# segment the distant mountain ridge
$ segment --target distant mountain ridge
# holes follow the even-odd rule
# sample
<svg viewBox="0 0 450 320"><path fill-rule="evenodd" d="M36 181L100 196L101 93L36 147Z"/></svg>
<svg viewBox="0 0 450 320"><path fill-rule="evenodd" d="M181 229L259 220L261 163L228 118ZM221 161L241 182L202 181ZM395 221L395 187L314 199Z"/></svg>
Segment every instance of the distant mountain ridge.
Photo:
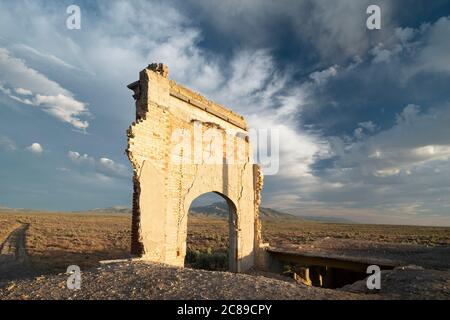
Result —
<svg viewBox="0 0 450 320"><path fill-rule="evenodd" d="M202 206L191 207L189 213L195 215L209 216L221 218L227 218L229 213L228 206L226 202L216 202L210 205ZM300 217L285 213L269 208L260 207L260 215L261 219L280 218L296 219L300 219Z"/></svg>
<svg viewBox="0 0 450 320"><path fill-rule="evenodd" d="M109 214L130 214L132 213L132 209L130 207L124 206L112 206L114 207L102 208L97 208L85 211L89 213Z"/></svg>
<svg viewBox="0 0 450 320"><path fill-rule="evenodd" d="M260 207L260 218L263 219L277 219L275 218L303 220L315 222L342 223L354 223L352 220L340 217L326 216L316 216L310 215L306 216L298 216L287 213L281 212L277 210L265 207ZM198 206L190 208L190 214L196 215L207 216L222 218L228 218L228 205L224 202L217 202L212 204L204 206Z"/></svg>
<svg viewBox="0 0 450 320"><path fill-rule="evenodd" d="M209 205L201 206L191 207L189 213L193 215L206 216L222 218L227 218L229 213L228 206L226 202L216 202ZM132 212L131 208L123 206L114 206L107 208L98 208L86 211L87 213L100 214L131 214ZM273 218L284 218L299 219L299 217L289 214L278 211L270 208L264 208L263 206L260 210L260 216L262 219Z"/></svg>
<svg viewBox="0 0 450 320"><path fill-rule="evenodd" d="M299 217L305 220L315 222L334 223L341 223L346 224L344 223L351 224L355 223L354 221L346 218L341 217L325 216L303 216L303 215Z"/></svg>
<svg viewBox="0 0 450 320"><path fill-rule="evenodd" d="M260 210L260 215L261 219L292 219L316 222L335 223L356 223L352 220L340 217L306 215L298 216L282 212L271 208L261 207ZM203 206L198 206L190 208L190 214L197 216L213 217L220 218L228 218L228 207L226 202L217 202L212 204ZM100 214L132 215L132 208L125 206L112 206L114 207L101 208L97 208L89 210L79 211L69 211L65 212L61 211L56 211L63 213L73 213ZM4 207L0 207L0 213L8 212L12 213L17 212L25 212L34 213L47 212L47 211L28 209L21 209Z"/></svg>

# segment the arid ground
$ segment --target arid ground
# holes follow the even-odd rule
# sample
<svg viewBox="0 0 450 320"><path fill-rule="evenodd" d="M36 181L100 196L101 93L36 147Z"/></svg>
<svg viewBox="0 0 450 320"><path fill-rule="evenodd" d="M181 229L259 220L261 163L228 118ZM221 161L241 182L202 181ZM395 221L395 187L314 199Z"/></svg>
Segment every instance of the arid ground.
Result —
<svg viewBox="0 0 450 320"><path fill-rule="evenodd" d="M122 275L131 274L127 282L138 274L164 274L164 270L180 281L184 277L191 279L198 277L206 279L225 279L236 275L226 272L217 272L182 269L137 264L133 267L126 263L121 270L119 265L99 265L100 260L120 259L129 258L131 217L123 214L61 213L5 211L0 212L0 298L106 298L91 288L83 294L71 296L61 283L67 276L63 274L69 265L77 265L91 277L90 285L103 286L92 272L104 274L108 268ZM264 241L275 247L295 246L314 251L331 252L350 249L361 254L366 244L376 243L379 249L377 254L398 256L398 252L408 251L410 264L422 266L404 268L420 282L426 283L423 296L396 292L387 293L383 298L431 298L450 299L450 228L321 223L295 219L267 219L262 221ZM188 230L188 264L197 268L200 258L200 268L224 270L228 243L227 220L212 217L190 216ZM262 292L254 293L253 298L277 298L277 293L271 289L278 286L280 290L289 290L283 293L278 292L279 298L305 298L309 293L311 298L374 298L374 294L366 296L356 283L348 292L309 287L279 277L253 273L249 275L240 275L242 283L252 283L251 276L261 280ZM202 298L198 296L189 296L189 287L187 283L179 285L179 290L154 293L142 292L141 284L135 283L133 294L112 294L107 298ZM228 291L209 295L205 293L206 298L222 297L233 298L232 292L238 292L234 298L251 297L243 291L233 288ZM48 286L52 283L60 287L61 292L55 291L49 296L45 294L52 291ZM420 286L424 285L411 283L408 279L402 279L405 285ZM341 243L352 244L352 248L341 247ZM423 267L429 268L430 272L416 275L423 271ZM42 277L49 277L46 285L42 283ZM36 295L26 291L35 288ZM399 274L398 279L402 278L406 274ZM394 269L393 274L402 273Z"/></svg>

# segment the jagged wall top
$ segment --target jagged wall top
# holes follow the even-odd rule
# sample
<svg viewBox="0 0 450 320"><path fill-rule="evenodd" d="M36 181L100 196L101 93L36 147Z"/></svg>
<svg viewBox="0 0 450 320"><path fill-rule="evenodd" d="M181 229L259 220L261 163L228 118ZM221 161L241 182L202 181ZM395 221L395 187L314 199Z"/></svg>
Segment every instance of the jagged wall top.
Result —
<svg viewBox="0 0 450 320"><path fill-rule="evenodd" d="M171 96L184 101L193 106L201 109L244 130L247 130L247 125L244 117L219 104L212 101L200 94L179 84L173 80L168 79L169 83L170 96ZM162 63L151 63L144 71L149 70L159 75L164 78L168 78L170 68ZM128 85L128 88L134 91L133 97L137 100L140 97L141 93L140 81L136 81Z"/></svg>

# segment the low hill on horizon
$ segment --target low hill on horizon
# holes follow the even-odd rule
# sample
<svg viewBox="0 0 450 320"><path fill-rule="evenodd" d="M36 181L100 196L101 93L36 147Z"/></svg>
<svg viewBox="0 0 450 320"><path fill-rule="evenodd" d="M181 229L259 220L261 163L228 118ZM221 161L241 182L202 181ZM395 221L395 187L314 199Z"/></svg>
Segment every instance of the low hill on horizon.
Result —
<svg viewBox="0 0 450 320"><path fill-rule="evenodd" d="M131 215L132 211L133 210L129 207L125 206L112 206L114 207L101 208L97 208L89 210L83 211L79 211L77 212L82 212L98 214L123 214L127 215L127 214Z"/></svg>
<svg viewBox="0 0 450 320"><path fill-rule="evenodd" d="M192 207L190 209L190 214L194 215L203 216L215 217L220 218L224 218L228 217L228 205L224 202L216 202L209 205ZM131 208L124 206L112 206L114 207L102 208L98 208L85 211L80 211L82 212L98 214L131 214L132 212ZM260 215L262 219L273 218L281 218L300 219L300 217L278 211L270 208L266 208L262 207L260 210Z"/></svg>
<svg viewBox="0 0 450 320"><path fill-rule="evenodd" d="M315 216L311 215L299 216L279 211L271 208L261 207L260 210L260 215L261 219L291 219L315 222L342 223L354 223L354 221L345 218L326 216ZM0 207L0 212L7 212L16 213L20 212L29 213L45 213L49 212L62 213L93 214L105 215L109 214L120 215L132 215L132 209L127 206L112 206L112 207L89 209L91 210L69 211L51 211L28 209L16 208ZM226 202L216 202L209 205L190 207L190 214L197 216L212 217L226 219L228 216L228 207Z"/></svg>
<svg viewBox="0 0 450 320"><path fill-rule="evenodd" d="M207 216L222 218L227 218L229 213L228 206L226 202L216 202L209 205L192 207L190 209L190 214L196 215ZM260 215L261 219L279 218L290 219L300 219L302 218L290 214L281 212L270 208L260 207Z"/></svg>

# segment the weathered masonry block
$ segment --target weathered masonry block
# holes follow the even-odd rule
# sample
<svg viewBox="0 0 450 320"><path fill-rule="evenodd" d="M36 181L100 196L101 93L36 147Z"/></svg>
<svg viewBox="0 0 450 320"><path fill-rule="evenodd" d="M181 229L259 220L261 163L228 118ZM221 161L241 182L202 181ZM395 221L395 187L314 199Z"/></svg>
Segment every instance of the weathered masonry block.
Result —
<svg viewBox="0 0 450 320"><path fill-rule="evenodd" d="M221 195L227 202L230 209L229 226L230 237L229 254L231 271L239 272L247 270L263 260L261 246L261 229L259 215L260 193L263 181L260 169L253 161L246 123L243 117L168 79L168 67L159 63L150 65L140 72L139 80L127 86L133 91L136 102L136 120L128 130L128 144L127 153L134 170L134 184L132 230L132 253L140 256L145 260L164 263L177 266L183 266L186 253L187 223L189 207L194 199L207 192L214 192ZM220 148L212 148L211 130L222 138L214 141L225 141ZM212 155L220 161L208 161ZM208 157L204 157L205 150L209 150ZM184 143L180 144L180 136Z"/></svg>

